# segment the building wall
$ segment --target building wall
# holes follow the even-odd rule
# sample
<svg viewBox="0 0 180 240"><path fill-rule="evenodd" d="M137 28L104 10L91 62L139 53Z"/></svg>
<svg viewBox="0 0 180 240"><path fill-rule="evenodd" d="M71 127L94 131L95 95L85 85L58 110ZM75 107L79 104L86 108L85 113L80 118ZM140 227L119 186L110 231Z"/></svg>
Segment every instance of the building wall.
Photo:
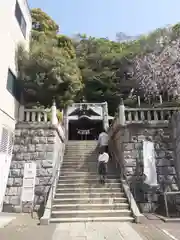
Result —
<svg viewBox="0 0 180 240"><path fill-rule="evenodd" d="M20 43L24 45L25 49L29 50L29 45L31 26L31 18L29 9L26 0L6 0L4 1L0 1L0 27L1 31L0 36L0 181L1 185L0 190L0 211L2 210L2 206L5 192L12 155L13 139L13 135L15 127L16 120L18 119L19 111L20 91L17 92L17 84L16 79L17 75L16 62L16 52L18 44Z"/></svg>
<svg viewBox="0 0 180 240"><path fill-rule="evenodd" d="M26 30L26 35L24 38L22 31L16 18L15 13L16 0L10 0L6 1L0 1L0 27L1 31L0 44L0 63L1 67L0 76L0 94L1 98L0 105L0 121L5 124L9 126L9 128L14 129L15 125L15 120L18 116L18 112L19 104L12 95L7 89L8 68L9 68L16 77L17 75L15 60L15 56L17 45L18 43L22 42L27 50L29 47L29 42L31 26L31 18L28 6L26 0L18 0L18 2L27 25Z"/></svg>

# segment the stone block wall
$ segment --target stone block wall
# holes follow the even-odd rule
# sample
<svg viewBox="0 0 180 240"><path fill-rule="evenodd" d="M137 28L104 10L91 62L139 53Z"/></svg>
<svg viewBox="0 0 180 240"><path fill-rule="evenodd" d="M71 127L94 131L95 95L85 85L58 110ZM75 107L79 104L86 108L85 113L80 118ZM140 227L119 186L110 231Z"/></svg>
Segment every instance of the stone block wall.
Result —
<svg viewBox="0 0 180 240"><path fill-rule="evenodd" d="M174 157L174 162L176 171L177 179L177 183L180 190L180 114L179 112L175 114L174 114L171 120L171 129L172 129L171 133L173 145Z"/></svg>
<svg viewBox="0 0 180 240"><path fill-rule="evenodd" d="M31 211L32 207L32 202L22 203L21 198L23 182L24 164L28 162L35 161L37 170L36 173L35 198L34 201L35 210L39 208L45 200L45 197L48 193L53 180L56 173L57 168L60 168L63 159L64 149L64 141L61 136L57 128L49 124L45 123L39 123L41 124L33 123L30 124L26 123L20 123L16 125L15 135L15 139L12 159L6 191L4 202L4 211L27 212Z"/></svg>
<svg viewBox="0 0 180 240"><path fill-rule="evenodd" d="M141 123L143 124L130 124L124 127L117 127L112 136L110 140L110 144L117 157L117 158L120 163L121 168L123 168L124 173L130 185L134 185L133 191L138 189L138 193L135 196L136 200L140 202L143 201L138 185L142 186L143 180L143 172L142 149L142 140L150 140L154 142L155 148L156 159L157 173L158 182L160 186L160 191L163 191L167 187L173 190L177 189L177 183L175 167L174 160L173 148L172 144L171 133L172 129L170 128L168 124L163 124L157 125L147 124ZM154 201L157 201L157 196L155 196Z"/></svg>

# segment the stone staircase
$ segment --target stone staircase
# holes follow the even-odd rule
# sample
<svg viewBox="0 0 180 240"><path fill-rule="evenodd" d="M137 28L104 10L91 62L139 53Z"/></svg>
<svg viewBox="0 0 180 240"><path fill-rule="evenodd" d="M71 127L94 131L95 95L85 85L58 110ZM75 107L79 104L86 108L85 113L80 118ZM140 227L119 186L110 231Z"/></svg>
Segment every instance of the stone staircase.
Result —
<svg viewBox="0 0 180 240"><path fill-rule="evenodd" d="M66 147L66 150L60 176L56 189L56 193L53 202L50 222L56 223L59 222L104 221L132 221L134 220L131 214L127 200L122 189L120 181L110 162L108 168L108 176L107 183L104 185L100 184L97 172L97 153L96 149L97 141L69 141Z"/></svg>

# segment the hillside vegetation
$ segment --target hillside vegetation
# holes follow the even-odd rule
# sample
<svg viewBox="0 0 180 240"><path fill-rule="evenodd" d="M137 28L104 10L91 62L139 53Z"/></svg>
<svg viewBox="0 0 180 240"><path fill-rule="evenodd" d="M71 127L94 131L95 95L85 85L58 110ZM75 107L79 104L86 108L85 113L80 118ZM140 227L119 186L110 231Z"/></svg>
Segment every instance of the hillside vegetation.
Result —
<svg viewBox="0 0 180 240"><path fill-rule="evenodd" d="M180 91L179 77L180 65L180 24L162 29L158 29L151 33L145 36L141 36L137 39L132 41L117 42L102 38L87 37L86 35L79 35L71 39L69 37L59 34L60 28L47 14L38 9L32 9L33 26L30 53L26 53L21 46L18 50L19 74L19 79L24 89L25 102L39 103L45 106L51 105L52 98L55 98L59 108L66 106L74 101L80 101L85 98L88 102L97 102L108 101L110 113L113 114L118 106L121 96L125 99L133 98L136 93L145 99L151 97L155 97L161 93L165 99L167 92L174 98L178 98Z"/></svg>

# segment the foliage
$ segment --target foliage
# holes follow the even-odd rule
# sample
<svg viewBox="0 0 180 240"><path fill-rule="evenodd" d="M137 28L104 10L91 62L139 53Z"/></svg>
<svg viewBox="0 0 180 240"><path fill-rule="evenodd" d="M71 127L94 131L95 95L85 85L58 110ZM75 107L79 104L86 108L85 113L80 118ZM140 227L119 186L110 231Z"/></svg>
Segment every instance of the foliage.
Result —
<svg viewBox="0 0 180 240"><path fill-rule="evenodd" d="M46 34L50 33L56 35L56 34L59 30L59 26L44 12L39 8L36 8L31 10L32 22L32 24L33 30L46 33Z"/></svg>
<svg viewBox="0 0 180 240"><path fill-rule="evenodd" d="M58 25L46 14L39 9L34 9L31 11L32 15L34 28L33 31L29 53L25 51L22 46L19 46L17 53L18 66L19 80L24 89L24 97L26 102L38 102L45 106L51 106L53 97L55 99L58 107L63 107L73 102L75 97L82 87L81 76L80 71L77 65L75 51L70 38L55 33L58 31ZM35 26L38 22L39 27Z"/></svg>
<svg viewBox="0 0 180 240"><path fill-rule="evenodd" d="M18 55L19 77L26 92L26 100L31 101L37 101L46 106L50 105L54 97L55 97L58 107L62 107L72 101L81 87L81 77L78 70L75 59L70 59L66 57L66 53L63 49L56 47L57 43L53 40L42 43L37 42L32 45L29 54L25 52L20 47Z"/></svg>
<svg viewBox="0 0 180 240"><path fill-rule="evenodd" d="M178 41L180 25L178 24L173 27L170 27L158 29L146 35L138 36L138 38L131 41L115 42L102 38L98 39L84 35L82 37L80 34L74 44L76 48L76 52L78 60L79 67L81 70L84 86L84 91L83 93L88 101L108 101L111 113L113 113L119 103L120 96L123 96L128 101L124 101L129 105L135 104L135 100L129 99L129 95L132 88L135 88L138 93L146 98L150 96L150 95L155 96L159 94L165 95L169 91L173 96L180 93L179 79L178 76L174 77L178 71L179 53L178 42L176 48L174 43ZM165 73L170 77L165 77Z"/></svg>
<svg viewBox="0 0 180 240"><path fill-rule="evenodd" d="M58 106L65 106L73 101L80 101L84 98L90 102L98 102L107 101L109 106L110 113L114 114L121 97L128 100L124 101L130 106L136 104L134 99L128 96L133 88L142 96L149 97L150 95L155 96L160 93L165 95L168 91L173 95L180 94L180 87L178 74L179 51L180 24L169 27L158 29L148 34L135 37L127 36L122 33L119 34L120 42L112 41L106 38L101 38L89 37L85 34L79 34L73 39L58 33L59 27L49 16L40 9L32 9L33 28L32 35L30 52L29 54L20 48L18 60L19 64L19 76L26 92L26 101L37 101L46 106L51 105L52 98L55 96Z"/></svg>

